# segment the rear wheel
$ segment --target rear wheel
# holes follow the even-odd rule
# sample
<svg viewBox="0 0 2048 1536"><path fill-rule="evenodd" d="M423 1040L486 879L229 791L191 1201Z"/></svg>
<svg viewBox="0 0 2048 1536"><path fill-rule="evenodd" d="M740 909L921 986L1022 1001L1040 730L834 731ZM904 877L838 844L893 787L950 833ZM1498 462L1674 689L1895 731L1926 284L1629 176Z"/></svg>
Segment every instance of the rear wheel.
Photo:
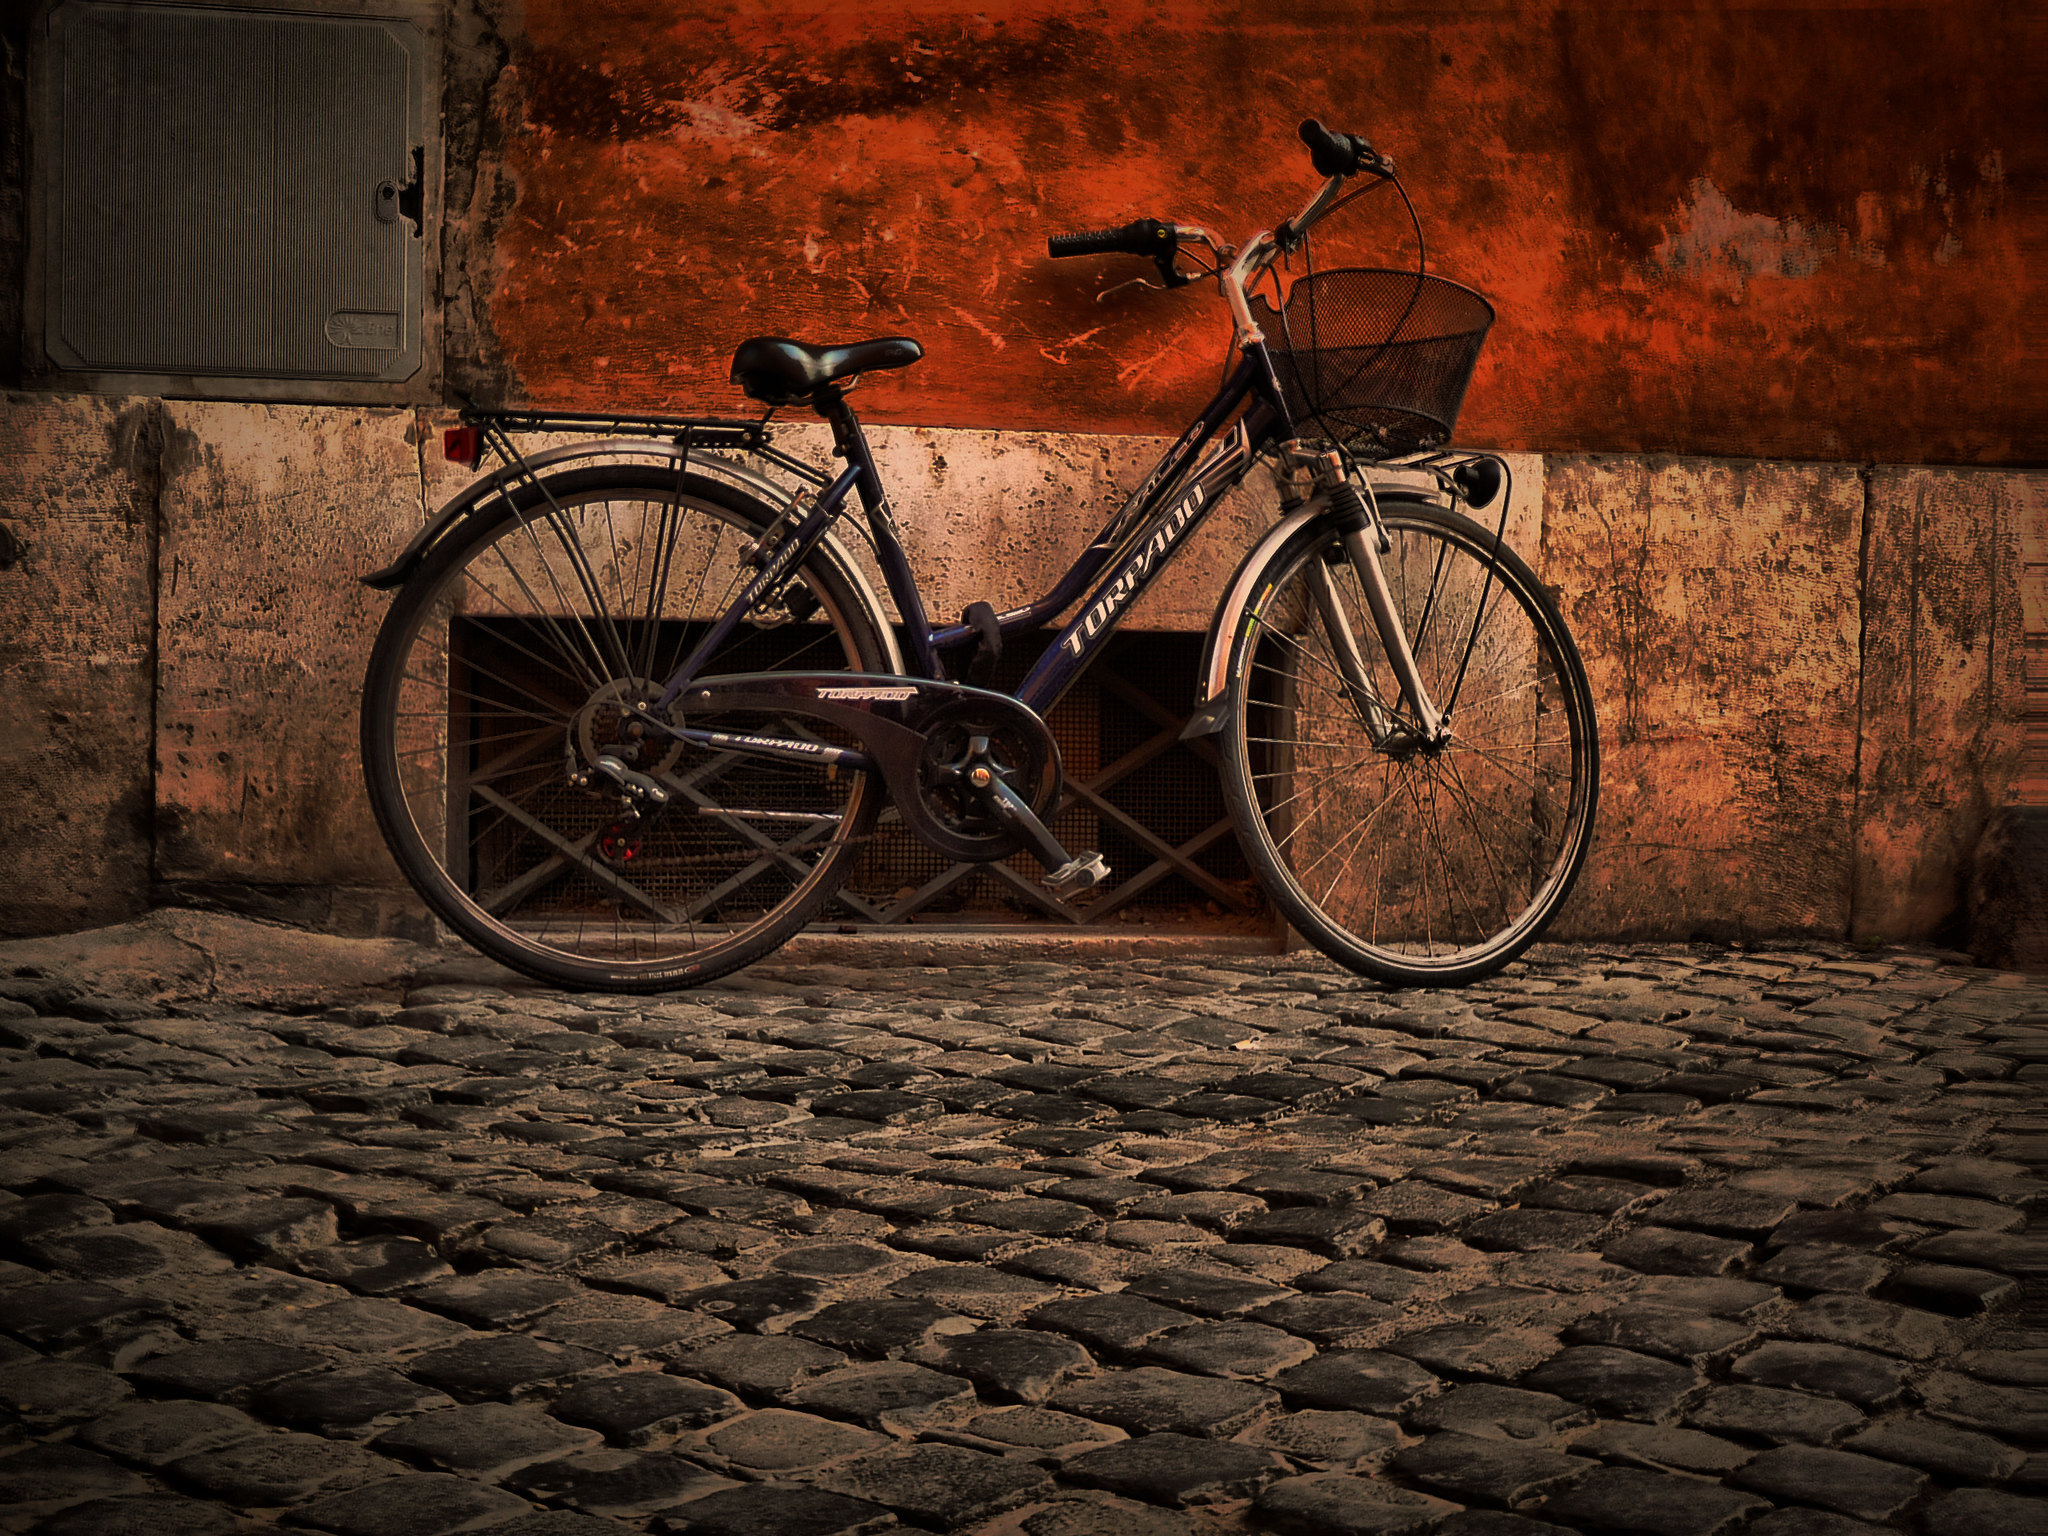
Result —
<svg viewBox="0 0 2048 1536"><path fill-rule="evenodd" d="M869 774L687 746L634 718L758 570L748 557L774 511L717 479L613 464L562 473L546 481L559 513L530 484L450 532L398 594L375 643L363 693L362 746L371 803L399 866L434 911L485 954L558 986L647 992L702 983L768 953L799 929L843 881L879 811L883 786ZM888 672L884 621L859 581L822 545L701 668L703 675L772 670ZM850 743L793 716L727 712L687 721L725 732ZM627 794L618 769L660 785L669 798L660 806Z"/></svg>
<svg viewBox="0 0 2048 1536"><path fill-rule="evenodd" d="M1430 696L1451 727L1445 740L1424 743L1410 723L1358 579L1329 519L1308 524L1268 562L1231 637L1224 787L1245 850L1282 913L1305 938L1345 966L1396 985L1458 985L1492 973L1534 942L1568 896L1590 842L1597 799L1597 740L1592 699L1579 655L1556 607L1528 567L1473 520L1424 504L1383 501L1381 508L1393 549L1382 558L1388 586ZM1351 630L1348 647L1333 633L1333 623Z"/></svg>

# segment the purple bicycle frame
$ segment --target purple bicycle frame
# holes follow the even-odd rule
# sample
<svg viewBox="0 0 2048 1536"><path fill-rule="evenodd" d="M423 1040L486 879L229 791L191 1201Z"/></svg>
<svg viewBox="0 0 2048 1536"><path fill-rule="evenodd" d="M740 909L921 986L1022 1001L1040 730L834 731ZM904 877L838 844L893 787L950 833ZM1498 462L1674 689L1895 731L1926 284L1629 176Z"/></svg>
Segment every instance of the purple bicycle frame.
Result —
<svg viewBox="0 0 2048 1536"><path fill-rule="evenodd" d="M1005 637L1035 630L1086 594L1081 606L1013 695L1041 717L1073 685L1128 609L1170 562L1182 542L1246 475L1260 446L1289 420L1264 345L1253 342L1193 424L1170 446L1143 481L1049 592L1032 602L996 615L999 634ZM697 676L698 666L732 634L758 600L805 557L842 513L847 496L856 490L867 513L878 563L903 623L907 675L944 681L939 653L979 639L979 630L963 622L933 629L903 548L868 444L857 420L834 393L821 406L847 467L816 500L781 545L668 680L658 708L665 709ZM1198 457L1248 397L1252 402L1215 453L1197 463Z"/></svg>

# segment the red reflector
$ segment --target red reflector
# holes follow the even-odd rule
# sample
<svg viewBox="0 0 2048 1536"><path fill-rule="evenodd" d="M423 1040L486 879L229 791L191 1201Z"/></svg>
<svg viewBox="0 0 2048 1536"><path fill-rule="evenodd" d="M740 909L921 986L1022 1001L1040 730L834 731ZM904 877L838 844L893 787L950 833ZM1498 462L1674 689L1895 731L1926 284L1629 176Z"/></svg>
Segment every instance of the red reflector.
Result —
<svg viewBox="0 0 2048 1536"><path fill-rule="evenodd" d="M478 427L451 427L443 430L444 455L447 460L471 469L479 465L484 453L484 446L481 431Z"/></svg>

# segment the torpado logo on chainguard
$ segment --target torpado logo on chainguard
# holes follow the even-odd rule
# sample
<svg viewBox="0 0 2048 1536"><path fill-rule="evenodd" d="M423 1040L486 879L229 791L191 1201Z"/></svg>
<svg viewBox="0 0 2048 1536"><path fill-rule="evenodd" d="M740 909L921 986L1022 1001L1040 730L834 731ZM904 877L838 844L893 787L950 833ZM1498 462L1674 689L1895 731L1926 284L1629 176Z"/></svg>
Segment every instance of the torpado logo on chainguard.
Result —
<svg viewBox="0 0 2048 1536"><path fill-rule="evenodd" d="M821 687L816 691L819 699L854 701L899 702L916 697L920 689L913 686L893 686L889 687Z"/></svg>

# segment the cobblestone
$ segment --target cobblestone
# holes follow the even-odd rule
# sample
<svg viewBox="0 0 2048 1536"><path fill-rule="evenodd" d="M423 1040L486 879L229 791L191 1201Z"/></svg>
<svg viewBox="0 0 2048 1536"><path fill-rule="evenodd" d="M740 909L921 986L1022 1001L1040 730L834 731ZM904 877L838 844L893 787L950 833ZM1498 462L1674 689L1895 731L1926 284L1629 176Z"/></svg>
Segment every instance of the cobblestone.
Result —
<svg viewBox="0 0 2048 1536"><path fill-rule="evenodd" d="M1295 1536L1509 1536L1563 1530L1815 1536L2028 1529L2048 1486L2048 1334L2035 1331L2048 1281L2048 1153L2042 983L1895 952L1549 949L1464 994L1382 993L1309 957L861 970L773 961L701 992L649 998L556 996L469 961L304 1015L221 997L153 995L144 977L13 976L0 946L1 1141L0 1404L10 1415L0 1488L43 1536L238 1531L243 1510L344 1536L493 1529L497 1536L868 1536L894 1522L1040 1536L1200 1536L1223 1523Z"/></svg>

